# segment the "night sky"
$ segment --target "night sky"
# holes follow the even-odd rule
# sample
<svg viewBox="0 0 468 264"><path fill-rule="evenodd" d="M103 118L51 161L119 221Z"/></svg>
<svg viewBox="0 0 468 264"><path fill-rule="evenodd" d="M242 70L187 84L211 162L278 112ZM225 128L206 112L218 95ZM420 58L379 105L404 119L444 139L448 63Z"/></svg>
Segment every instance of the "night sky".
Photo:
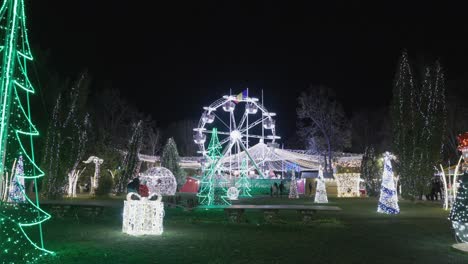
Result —
<svg viewBox="0 0 468 264"><path fill-rule="evenodd" d="M277 126L281 135L290 135L295 129L296 97L311 84L321 84L334 88L349 115L360 109L374 109L380 106L386 106L390 103L392 83L399 55L404 48L416 62L430 61L437 58L441 60L449 79L462 79L468 72L468 21L463 7L436 6L427 1L411 6L406 2L389 1L385 4L372 4L355 1L332 2L328 1L169 1L165 4L160 1L106 1L100 0L64 1L37 0L28 2L29 27L32 45L51 51L53 64L60 72L74 76L84 68L88 67L95 80L93 89L101 89L109 82L142 111L150 113L162 127L175 120L199 118L203 107L232 90L234 95L249 87L251 95L259 97L263 88L266 108L278 114Z"/></svg>

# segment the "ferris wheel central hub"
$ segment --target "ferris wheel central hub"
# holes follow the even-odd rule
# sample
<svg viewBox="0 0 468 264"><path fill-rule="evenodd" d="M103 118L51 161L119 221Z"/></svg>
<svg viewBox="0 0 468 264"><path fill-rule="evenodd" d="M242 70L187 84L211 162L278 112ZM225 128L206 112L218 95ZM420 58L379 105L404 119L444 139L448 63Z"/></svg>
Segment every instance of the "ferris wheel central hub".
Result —
<svg viewBox="0 0 468 264"><path fill-rule="evenodd" d="M230 133L231 140L240 140L242 137L242 135L240 131L239 130L235 130Z"/></svg>

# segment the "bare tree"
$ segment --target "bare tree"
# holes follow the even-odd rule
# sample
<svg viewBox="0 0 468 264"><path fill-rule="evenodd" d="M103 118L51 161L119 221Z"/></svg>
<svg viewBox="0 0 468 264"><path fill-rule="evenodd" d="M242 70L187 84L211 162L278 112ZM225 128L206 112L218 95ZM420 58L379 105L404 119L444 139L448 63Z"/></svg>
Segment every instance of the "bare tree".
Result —
<svg viewBox="0 0 468 264"><path fill-rule="evenodd" d="M324 155L325 163L325 171L331 174L332 170L333 151L341 151L345 148L350 147L351 139L350 125L341 106L336 100L334 93L331 89L321 86L316 87L312 86L307 92L302 92L298 99L299 105L297 109L297 115L300 123L298 131L304 142L308 143L307 147L311 150Z"/></svg>
<svg viewBox="0 0 468 264"><path fill-rule="evenodd" d="M160 144L161 135L160 130L154 127L150 127L146 132L147 141L146 143L147 149L147 153L153 156L154 156L158 153L161 148L161 142Z"/></svg>

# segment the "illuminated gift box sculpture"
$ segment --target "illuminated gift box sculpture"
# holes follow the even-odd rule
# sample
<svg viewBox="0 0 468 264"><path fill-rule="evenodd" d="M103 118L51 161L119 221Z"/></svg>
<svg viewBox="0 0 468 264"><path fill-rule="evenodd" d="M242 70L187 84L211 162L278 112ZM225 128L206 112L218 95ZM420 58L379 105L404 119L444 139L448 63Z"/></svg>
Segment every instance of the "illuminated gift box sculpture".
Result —
<svg viewBox="0 0 468 264"><path fill-rule="evenodd" d="M123 225L122 232L132 235L161 235L163 232L164 204L162 201L162 196L157 194L152 193L149 197L142 197L136 193L132 193L127 194L127 199L124 203L123 220ZM151 200L156 196L157 196L157 200ZM135 196L139 199L134 200Z"/></svg>
<svg viewBox="0 0 468 264"><path fill-rule="evenodd" d="M338 197L359 197L360 195L359 189L360 177L360 173L339 173L341 174L336 174L334 175L336 180L337 185Z"/></svg>

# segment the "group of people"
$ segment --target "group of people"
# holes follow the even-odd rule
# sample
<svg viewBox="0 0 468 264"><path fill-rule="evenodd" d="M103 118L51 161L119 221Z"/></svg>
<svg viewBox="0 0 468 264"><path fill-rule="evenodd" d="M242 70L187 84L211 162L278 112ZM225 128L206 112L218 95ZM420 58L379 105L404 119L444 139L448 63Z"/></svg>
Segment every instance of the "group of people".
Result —
<svg viewBox="0 0 468 264"><path fill-rule="evenodd" d="M276 195L277 197L280 196L282 197L283 192L285 187L283 182L282 180L278 186L278 183L276 182L274 182L274 184L270 186L270 196L272 197Z"/></svg>
<svg viewBox="0 0 468 264"><path fill-rule="evenodd" d="M129 193L134 192L132 193L137 193L142 197L148 197L149 195L149 190L147 185L145 184L147 183L146 180L142 180L140 181L139 177L135 177L127 186L127 192Z"/></svg>
<svg viewBox="0 0 468 264"><path fill-rule="evenodd" d="M442 199L442 184L440 180L438 179L433 179L431 182L431 192L425 196L427 200L433 200L431 201Z"/></svg>

